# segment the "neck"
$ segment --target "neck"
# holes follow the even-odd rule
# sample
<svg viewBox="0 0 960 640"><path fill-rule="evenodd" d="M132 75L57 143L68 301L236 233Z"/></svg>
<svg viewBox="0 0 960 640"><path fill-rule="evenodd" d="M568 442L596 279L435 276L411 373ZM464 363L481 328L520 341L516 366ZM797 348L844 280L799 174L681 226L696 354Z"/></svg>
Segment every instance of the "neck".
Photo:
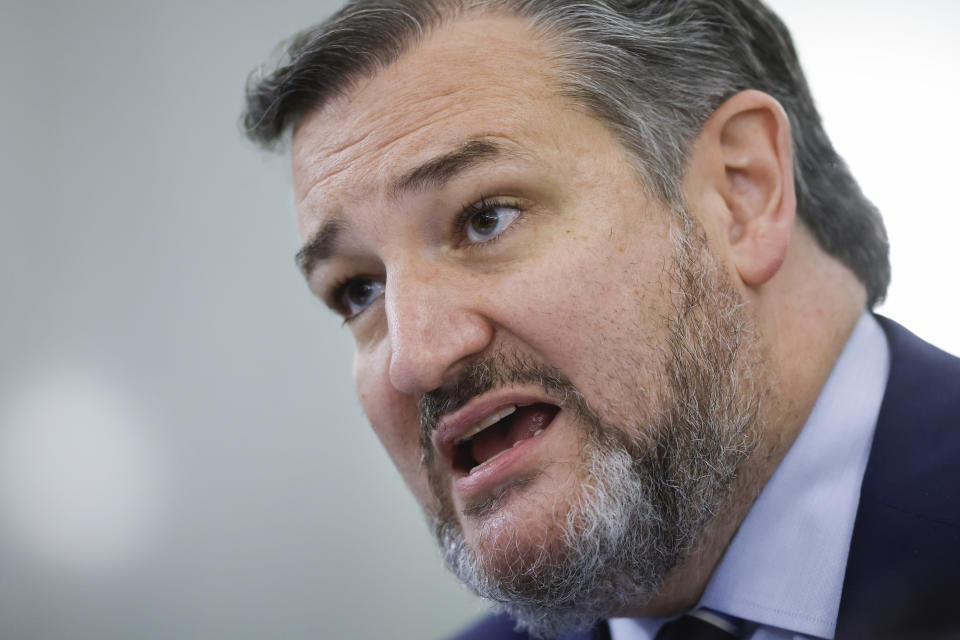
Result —
<svg viewBox="0 0 960 640"><path fill-rule="evenodd" d="M706 527L684 562L671 571L654 597L624 611L620 615L639 617L663 617L688 609L698 602L717 564L759 494L803 428L830 373L865 307L866 295L863 287L845 267L823 252L802 225L798 225L787 259L778 273L759 290L744 291L743 296L754 315L764 357L763 371L771 390L765 396L759 422L762 430L760 443L739 474L718 514Z"/></svg>

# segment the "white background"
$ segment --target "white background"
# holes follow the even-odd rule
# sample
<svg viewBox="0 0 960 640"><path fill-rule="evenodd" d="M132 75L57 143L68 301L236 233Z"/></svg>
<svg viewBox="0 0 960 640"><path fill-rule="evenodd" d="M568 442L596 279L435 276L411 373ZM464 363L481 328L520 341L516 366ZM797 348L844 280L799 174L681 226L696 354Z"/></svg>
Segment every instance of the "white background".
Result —
<svg viewBox="0 0 960 640"><path fill-rule="evenodd" d="M296 246L286 159L255 151L236 128L244 79L280 39L326 15L332 4L315 0L165 2L5 1L0 8L0 267L4 276L0 285L0 638L430 638L450 632L481 609L444 574L415 505L360 415L349 381L351 349L348 333L311 298L291 262ZM955 202L960 5L952 2L781 0L773 3L792 28L829 132L868 194L883 212L893 244L893 285L884 312L954 353L960 353L957 325L958 208Z"/></svg>
<svg viewBox="0 0 960 640"><path fill-rule="evenodd" d="M955 199L960 139L957 116L960 97L960 41L956 36L960 20L960 4L946 0L905 4L888 0L869 2L808 2L781 0L770 3L792 30L812 90L834 144L847 161L867 196L880 208L890 237L893 275L887 303L878 309L942 348L960 355L960 304L958 300L960 209Z"/></svg>

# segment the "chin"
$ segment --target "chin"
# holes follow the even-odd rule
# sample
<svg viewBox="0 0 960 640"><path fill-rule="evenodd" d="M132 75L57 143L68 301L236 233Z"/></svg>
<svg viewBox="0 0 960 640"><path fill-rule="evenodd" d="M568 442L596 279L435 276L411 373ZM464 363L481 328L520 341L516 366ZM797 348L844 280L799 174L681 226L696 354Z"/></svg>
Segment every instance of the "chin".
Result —
<svg viewBox="0 0 960 640"><path fill-rule="evenodd" d="M471 503L452 500L451 485L436 474L430 483L443 506L433 526L446 564L468 588L493 602L534 637L550 637L619 613L647 606L672 570L682 565L729 498L735 482L759 446L762 427L760 407L769 390L770 374L763 368L762 351L738 293L706 251L694 242L677 244L675 275L680 293L658 379L649 386L664 389L659 406L650 407L637 400L633 411L614 411L603 403L594 407L563 374L540 363L501 358L477 366L476 376L494 387L551 380L570 432L577 434L578 446L572 449L562 430L546 429L544 442L564 442L539 459L553 462L531 467L538 475L514 477L517 482L471 496ZM625 366L620 377L625 385L635 378L637 367ZM624 397L641 399L647 396L640 390ZM637 421L614 419L625 414Z"/></svg>
<svg viewBox="0 0 960 640"><path fill-rule="evenodd" d="M542 477L505 495L497 507L484 514L437 522L436 532L446 564L468 588L491 601L533 636L552 637L565 630L586 626L624 607L626 601L645 600L659 583L663 566L644 557L639 565L630 561L631 550L651 539L647 527L631 528L631 523L650 522L644 495L632 500L626 492L611 491L610 484L622 486L623 477L633 472L633 457L625 452L609 453L579 461L586 474L564 473L570 484L550 482L554 478Z"/></svg>
<svg viewBox="0 0 960 640"><path fill-rule="evenodd" d="M562 558L565 554L566 524L572 511L571 500L555 496L570 496L573 487L546 487L549 478L540 478L512 485L497 497L492 505L482 505L486 513L460 516L460 525L465 540L484 573L495 579L518 579L518 566L529 570L519 573L535 574L537 566L546 563L555 566L563 563Z"/></svg>

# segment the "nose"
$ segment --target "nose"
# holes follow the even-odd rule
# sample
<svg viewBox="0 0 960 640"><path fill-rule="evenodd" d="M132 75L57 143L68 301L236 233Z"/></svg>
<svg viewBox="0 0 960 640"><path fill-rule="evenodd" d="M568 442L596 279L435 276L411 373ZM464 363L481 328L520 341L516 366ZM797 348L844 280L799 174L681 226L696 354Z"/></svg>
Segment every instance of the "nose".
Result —
<svg viewBox="0 0 960 640"><path fill-rule="evenodd" d="M485 350L492 340L494 331L491 322L478 310L475 284L453 275L446 275L433 271L428 274L407 270L388 279L385 295L385 301L390 343L390 358L389 373L391 384L403 394L419 395L456 381L459 369L474 356Z"/></svg>

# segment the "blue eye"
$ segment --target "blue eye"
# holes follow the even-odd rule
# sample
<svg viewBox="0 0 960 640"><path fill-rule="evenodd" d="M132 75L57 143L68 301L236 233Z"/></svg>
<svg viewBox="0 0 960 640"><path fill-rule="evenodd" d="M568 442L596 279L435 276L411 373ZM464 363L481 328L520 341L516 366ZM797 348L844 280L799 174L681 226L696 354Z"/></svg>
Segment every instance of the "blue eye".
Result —
<svg viewBox="0 0 960 640"><path fill-rule="evenodd" d="M466 236L472 244L481 244L491 241L508 228L517 218L521 212L515 207L506 205L488 204L482 202L471 211L465 225Z"/></svg>
<svg viewBox="0 0 960 640"><path fill-rule="evenodd" d="M340 288L338 297L341 306L348 319L359 314L367 308L385 292L383 283L367 278L357 278L348 281Z"/></svg>

